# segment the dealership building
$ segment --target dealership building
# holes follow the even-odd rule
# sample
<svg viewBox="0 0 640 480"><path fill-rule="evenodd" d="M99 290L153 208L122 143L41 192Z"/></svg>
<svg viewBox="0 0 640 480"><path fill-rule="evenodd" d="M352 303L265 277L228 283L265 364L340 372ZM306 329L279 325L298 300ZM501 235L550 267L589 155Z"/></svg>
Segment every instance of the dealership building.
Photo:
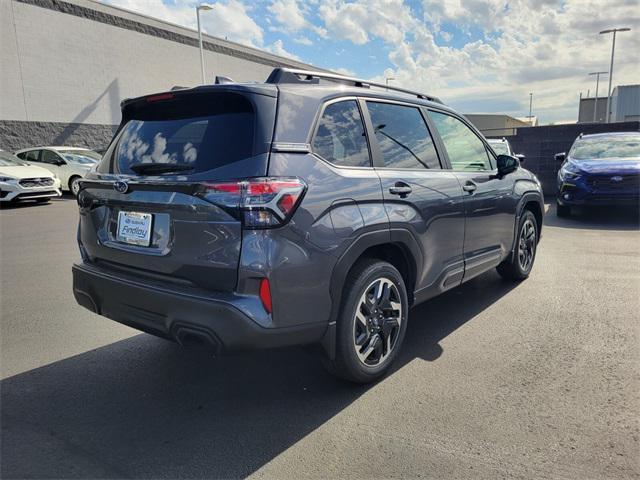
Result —
<svg viewBox="0 0 640 480"><path fill-rule="evenodd" d="M85 146L96 149L105 149L120 119L120 103L122 99L168 90L173 86L194 86L201 83L200 56L196 31L89 0L0 0L0 149L12 151L32 146L47 145ZM207 75L213 84L214 75L230 77L237 81L264 81L274 67L315 68L303 63L229 41L204 35L204 52Z"/></svg>

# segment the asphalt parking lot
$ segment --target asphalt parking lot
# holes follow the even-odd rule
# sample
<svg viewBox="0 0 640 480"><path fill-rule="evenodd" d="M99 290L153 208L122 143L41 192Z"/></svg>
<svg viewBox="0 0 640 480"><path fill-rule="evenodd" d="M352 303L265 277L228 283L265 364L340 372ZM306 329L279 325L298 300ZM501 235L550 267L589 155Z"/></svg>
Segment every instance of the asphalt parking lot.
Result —
<svg viewBox="0 0 640 480"><path fill-rule="evenodd" d="M213 359L201 351L188 350L93 315L75 304L71 292L70 264L76 259L76 203L70 197L44 205L0 209L1 337L1 478L347 478L638 478L640 474L640 235L637 212L599 213L561 220L550 210L531 279L518 285L503 282L493 271L412 310L403 353L392 374L374 386L353 386L325 374L316 357L300 347Z"/></svg>

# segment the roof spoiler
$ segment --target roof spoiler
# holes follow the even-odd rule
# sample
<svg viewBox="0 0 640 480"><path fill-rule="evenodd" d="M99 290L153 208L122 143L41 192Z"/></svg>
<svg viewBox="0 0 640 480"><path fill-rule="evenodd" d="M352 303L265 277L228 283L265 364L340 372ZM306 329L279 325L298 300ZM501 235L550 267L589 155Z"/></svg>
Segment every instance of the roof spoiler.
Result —
<svg viewBox="0 0 640 480"><path fill-rule="evenodd" d="M411 95L421 99L439 103L444 103L437 97L414 91L360 79L332 73L286 68L275 68L268 77L265 83L272 84L319 84L320 79L323 79L362 88L366 88L375 87Z"/></svg>

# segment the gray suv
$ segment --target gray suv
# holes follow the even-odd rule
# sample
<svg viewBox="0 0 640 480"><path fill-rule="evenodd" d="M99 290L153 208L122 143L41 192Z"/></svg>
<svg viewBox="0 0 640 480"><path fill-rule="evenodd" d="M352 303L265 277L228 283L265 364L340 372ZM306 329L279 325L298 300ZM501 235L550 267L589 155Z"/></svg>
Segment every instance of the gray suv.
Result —
<svg viewBox="0 0 640 480"><path fill-rule="evenodd" d="M468 121L432 96L336 75L278 68L261 84L225 83L171 91L123 101L122 121L100 164L81 184L78 200L80 215L78 238L82 261L73 266L73 292L78 303L96 313L141 330L185 344L204 343L216 352L307 344L321 344L326 366L335 374L357 382L371 382L387 372L403 342L410 308L495 267L507 279L524 280L531 271L542 226L543 198L539 181L512 156L496 155L483 137Z"/></svg>

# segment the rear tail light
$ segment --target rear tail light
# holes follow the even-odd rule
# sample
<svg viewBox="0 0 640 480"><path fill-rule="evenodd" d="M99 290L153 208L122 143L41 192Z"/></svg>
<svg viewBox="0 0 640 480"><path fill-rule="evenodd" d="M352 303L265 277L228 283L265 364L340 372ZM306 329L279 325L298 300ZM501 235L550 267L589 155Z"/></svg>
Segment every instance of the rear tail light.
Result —
<svg viewBox="0 0 640 480"><path fill-rule="evenodd" d="M298 178L255 178L245 181L209 183L203 184L205 190L200 194L207 200L227 208L239 208L246 228L267 228L281 226L290 219L298 205L306 189L306 184Z"/></svg>
<svg viewBox="0 0 640 480"><path fill-rule="evenodd" d="M269 280L265 278L260 279L259 292L259 296L263 306L266 312L270 314L272 313L272 303Z"/></svg>

